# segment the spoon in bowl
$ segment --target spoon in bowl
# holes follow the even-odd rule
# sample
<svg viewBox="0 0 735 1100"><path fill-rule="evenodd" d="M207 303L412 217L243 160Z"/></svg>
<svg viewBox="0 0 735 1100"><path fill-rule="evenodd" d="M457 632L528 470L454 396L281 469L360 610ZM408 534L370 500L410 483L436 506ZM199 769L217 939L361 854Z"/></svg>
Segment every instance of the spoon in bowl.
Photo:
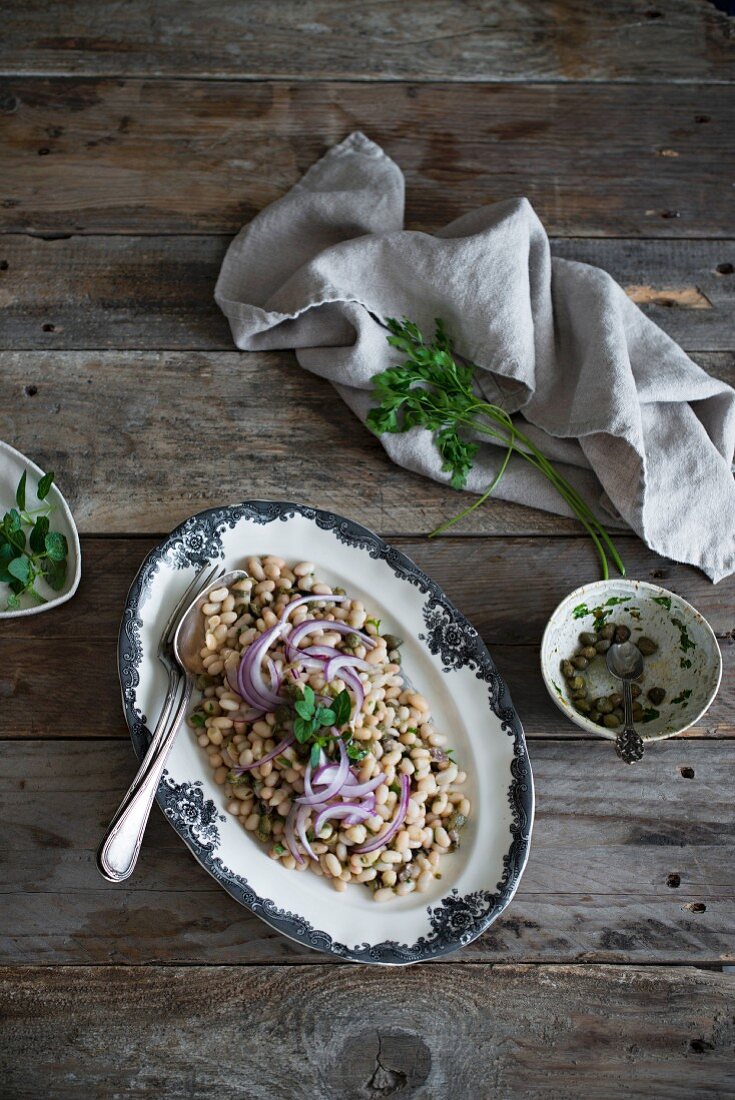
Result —
<svg viewBox="0 0 735 1100"><path fill-rule="evenodd" d="M615 746L617 754L624 762L631 764L642 758L644 750L643 740L633 725L632 683L640 678L643 673L643 657L637 646L631 641L611 645L606 654L607 668L612 675L622 681L624 700L624 729L616 738Z"/></svg>
<svg viewBox="0 0 735 1100"><path fill-rule="evenodd" d="M175 631L172 646L174 659L184 673L184 689L170 725L151 755L147 753L138 772L111 823L97 853L97 865L102 875L110 881L121 882L128 878L135 867L153 802L167 758L191 699L196 678L202 671L200 652L205 643L206 624L200 608L209 601L211 591L226 587L248 576L244 570L235 570L218 577L196 596L183 614Z"/></svg>

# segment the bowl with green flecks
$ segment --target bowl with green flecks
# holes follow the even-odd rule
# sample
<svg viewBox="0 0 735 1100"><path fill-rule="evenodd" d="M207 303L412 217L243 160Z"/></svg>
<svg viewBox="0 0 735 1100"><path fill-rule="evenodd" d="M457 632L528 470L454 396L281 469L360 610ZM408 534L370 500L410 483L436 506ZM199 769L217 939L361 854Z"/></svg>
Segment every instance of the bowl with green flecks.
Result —
<svg viewBox="0 0 735 1100"><path fill-rule="evenodd" d="M651 583L620 578L586 584L569 594L555 609L544 632L541 647L541 669L546 688L558 708L582 730L615 739L622 730L621 705L615 697L622 694L622 685L607 670L605 654L607 646L628 636L644 652L644 673L634 688L636 711L635 727L645 741L670 737L691 727L707 712L719 689L722 672L722 659L717 640L709 624L693 606L676 594Z"/></svg>

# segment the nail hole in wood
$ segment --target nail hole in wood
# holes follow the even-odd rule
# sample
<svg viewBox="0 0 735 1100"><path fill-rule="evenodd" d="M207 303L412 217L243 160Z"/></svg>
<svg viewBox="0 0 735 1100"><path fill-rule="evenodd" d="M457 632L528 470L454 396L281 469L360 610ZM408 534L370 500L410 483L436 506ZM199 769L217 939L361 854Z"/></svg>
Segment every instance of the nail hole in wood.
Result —
<svg viewBox="0 0 735 1100"><path fill-rule="evenodd" d="M38 155L41 156L49 155L51 150L47 147L43 147L38 150Z"/></svg>
<svg viewBox="0 0 735 1100"><path fill-rule="evenodd" d="M699 1038L690 1040L689 1047L692 1052L700 1054L710 1050L714 1050L714 1044L702 1038Z"/></svg>
<svg viewBox="0 0 735 1100"><path fill-rule="evenodd" d="M52 323L44 323L42 326L42 330L45 332L52 333L55 331L55 325Z"/></svg>
<svg viewBox="0 0 735 1100"><path fill-rule="evenodd" d="M644 12L645 18L652 20L663 18L663 12L656 9L649 9Z"/></svg>
<svg viewBox="0 0 735 1100"><path fill-rule="evenodd" d="M37 386L35 384L31 384L25 386L23 391L25 395L31 397L35 396L38 392Z"/></svg>
<svg viewBox="0 0 735 1100"><path fill-rule="evenodd" d="M667 877L667 886L671 888L679 888L681 880L679 873L670 873Z"/></svg>
<svg viewBox="0 0 735 1100"><path fill-rule="evenodd" d="M682 777L687 779L691 779L695 777L695 772L693 768L689 766L680 766L679 771Z"/></svg>
<svg viewBox="0 0 735 1100"><path fill-rule="evenodd" d="M702 124L707 123L711 121L711 116L705 114L701 114L694 117L697 124Z"/></svg>
<svg viewBox="0 0 735 1100"><path fill-rule="evenodd" d="M661 217L665 219L676 219L681 216L679 212L674 210L665 210L661 212Z"/></svg>
<svg viewBox="0 0 735 1100"><path fill-rule="evenodd" d="M735 271L735 267L732 263L727 262L716 265L716 272L721 275L731 275Z"/></svg>
<svg viewBox="0 0 735 1100"><path fill-rule="evenodd" d="M7 271L9 267L9 264L7 260L1 260L0 263L0 270L3 271Z"/></svg>

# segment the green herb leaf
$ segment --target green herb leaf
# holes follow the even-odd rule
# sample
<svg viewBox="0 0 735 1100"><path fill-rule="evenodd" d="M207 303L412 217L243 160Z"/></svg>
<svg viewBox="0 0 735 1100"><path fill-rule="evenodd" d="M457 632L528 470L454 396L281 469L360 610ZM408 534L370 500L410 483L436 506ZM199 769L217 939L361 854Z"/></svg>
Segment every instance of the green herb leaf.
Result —
<svg viewBox="0 0 735 1100"><path fill-rule="evenodd" d="M335 713L332 708L318 707L315 712L314 721L316 727L330 727L335 724Z"/></svg>
<svg viewBox="0 0 735 1100"><path fill-rule="evenodd" d="M321 749L320 745L315 743L312 747L310 755L310 763L312 768L316 768L318 766L320 757Z"/></svg>
<svg viewBox="0 0 735 1100"><path fill-rule="evenodd" d="M333 701L331 709L334 711L334 720L333 724L338 727L344 726L349 720L352 709L352 704L350 696L346 690L341 690Z"/></svg>
<svg viewBox="0 0 735 1100"><path fill-rule="evenodd" d="M643 713L642 719L644 723L652 721L660 717L660 712L654 708L647 708Z"/></svg>
<svg viewBox="0 0 735 1100"><path fill-rule="evenodd" d="M67 557L68 551L68 546L66 538L63 534L53 531L49 531L45 537L45 546L48 556L54 561L58 562L62 561Z"/></svg>
<svg viewBox="0 0 735 1100"><path fill-rule="evenodd" d="M305 720L310 720L314 713L313 703L311 706L305 699L300 699L295 702L294 706L295 712Z"/></svg>
<svg viewBox="0 0 735 1100"><path fill-rule="evenodd" d="M18 610L20 607L20 601L18 597L15 593L11 593L8 597L6 604L6 610Z"/></svg>
<svg viewBox="0 0 735 1100"><path fill-rule="evenodd" d="M63 587L66 577L67 564L65 560L56 562L51 557L42 560L41 565L45 580L54 591L60 591Z"/></svg>
<svg viewBox="0 0 735 1100"><path fill-rule="evenodd" d="M7 571L15 578L21 582L24 586L28 584L32 576L32 565L29 557L23 555L13 559L7 566Z"/></svg>
<svg viewBox="0 0 735 1100"><path fill-rule="evenodd" d="M346 742L346 749L348 757L352 762L359 762L368 754L368 750L359 743L351 739Z"/></svg>
<svg viewBox="0 0 735 1100"><path fill-rule="evenodd" d="M686 689L681 691L679 695L671 700L671 704L677 704L684 703L691 697L692 693L692 689Z"/></svg>
<svg viewBox="0 0 735 1100"><path fill-rule="evenodd" d="M24 511L26 504L26 489L27 471L24 470L17 487L15 499L19 509Z"/></svg>
<svg viewBox="0 0 735 1100"><path fill-rule="evenodd" d="M49 531L50 522L48 516L38 516L29 537L29 545L32 551L36 554L42 554L45 550L45 538Z"/></svg>
<svg viewBox="0 0 735 1100"><path fill-rule="evenodd" d="M573 618L577 619L582 618L588 616L590 612L586 604L580 604L575 607L572 612Z"/></svg>
<svg viewBox="0 0 735 1100"><path fill-rule="evenodd" d="M281 843L275 843L274 848L275 852L279 855L285 855L286 849Z"/></svg>
<svg viewBox="0 0 735 1100"><path fill-rule="evenodd" d="M196 728L205 728L205 719L203 715L197 712L193 712L189 717L189 721L192 726Z"/></svg>
<svg viewBox="0 0 735 1100"><path fill-rule="evenodd" d="M661 596L657 597L652 597L652 601L662 606L667 610L671 610L671 598L667 596Z"/></svg>
<svg viewBox="0 0 735 1100"><path fill-rule="evenodd" d="M47 497L54 479L54 472L47 472L39 481L37 488L37 496L39 500L43 500Z"/></svg>
<svg viewBox="0 0 735 1100"><path fill-rule="evenodd" d="M300 744L305 744L309 739L313 731L313 726L311 720L306 720L301 717L297 717L294 722L293 728L296 739Z"/></svg>

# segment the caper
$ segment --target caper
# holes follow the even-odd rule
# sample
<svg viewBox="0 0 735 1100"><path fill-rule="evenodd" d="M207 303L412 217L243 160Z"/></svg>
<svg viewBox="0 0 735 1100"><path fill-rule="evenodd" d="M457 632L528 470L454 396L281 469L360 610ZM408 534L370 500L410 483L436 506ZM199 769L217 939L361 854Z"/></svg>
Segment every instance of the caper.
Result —
<svg viewBox="0 0 735 1100"><path fill-rule="evenodd" d="M333 589L333 594L342 596L346 596L346 590L342 587L336 585Z"/></svg>
<svg viewBox="0 0 735 1100"><path fill-rule="evenodd" d="M666 690L658 686L657 686L650 689L647 693L648 698L654 706L661 704L666 696Z"/></svg>
<svg viewBox="0 0 735 1100"><path fill-rule="evenodd" d="M600 713L597 709L593 708L589 714L589 719L593 722L598 723L601 717Z"/></svg>
<svg viewBox="0 0 735 1100"><path fill-rule="evenodd" d="M593 660L597 654L597 649L593 646L587 646L580 650L580 655L584 657L589 661Z"/></svg>
<svg viewBox="0 0 735 1100"><path fill-rule="evenodd" d="M632 714L634 721L641 721L643 717L643 708L637 703L633 705Z"/></svg>
<svg viewBox="0 0 735 1100"><path fill-rule="evenodd" d="M586 669L589 663L585 657L579 655L574 657L573 657L571 662L576 669Z"/></svg>
<svg viewBox="0 0 735 1100"><path fill-rule="evenodd" d="M401 666L401 655L399 650L391 650L388 655L390 662L395 665Z"/></svg>
<svg viewBox="0 0 735 1100"><path fill-rule="evenodd" d="M604 715L611 713L613 709L613 706L607 697L600 697L595 702L595 706L600 713Z"/></svg>
<svg viewBox="0 0 735 1100"><path fill-rule="evenodd" d="M354 633L351 633L346 636L346 643L349 648L354 649L362 644L362 640L358 634Z"/></svg>
<svg viewBox="0 0 735 1100"><path fill-rule="evenodd" d="M195 683L196 688L203 691L206 688L211 686L214 682L213 678L205 674L200 674L196 676Z"/></svg>
<svg viewBox="0 0 735 1100"><path fill-rule="evenodd" d="M574 703L575 708L582 713L587 713L592 710L592 706L586 699L582 698L577 698Z"/></svg>
<svg viewBox="0 0 735 1100"><path fill-rule="evenodd" d="M611 642L609 639L602 639L596 643L595 649L597 653L602 654L606 652L610 648Z"/></svg>
<svg viewBox="0 0 735 1100"><path fill-rule="evenodd" d="M387 647L388 651L399 649L404 643L403 639L397 636L390 634L385 634L383 637Z"/></svg>
<svg viewBox="0 0 735 1100"><path fill-rule="evenodd" d="M582 632L579 636L579 640L583 647L594 646L597 641L597 635L591 632Z"/></svg>
<svg viewBox="0 0 735 1100"><path fill-rule="evenodd" d="M623 643L629 640L631 633L630 629L624 625L619 625L614 632L614 639L616 643Z"/></svg>
<svg viewBox="0 0 735 1100"><path fill-rule="evenodd" d="M614 709L620 707L623 702L623 698L621 694L617 693L612 693L608 698Z"/></svg>
<svg viewBox="0 0 735 1100"><path fill-rule="evenodd" d="M263 842L267 842L270 838L272 831L272 824L268 816L262 814L256 830L257 837Z"/></svg>
<svg viewBox="0 0 735 1100"><path fill-rule="evenodd" d="M646 636L642 636L636 643L641 653L645 656L653 655L658 649L658 645L650 638Z"/></svg>
<svg viewBox="0 0 735 1100"><path fill-rule="evenodd" d="M623 710L619 707L615 707L611 713L618 718L621 723L624 719L624 714Z"/></svg>
<svg viewBox="0 0 735 1100"><path fill-rule="evenodd" d="M631 694L634 699L640 696L642 689L640 685L636 683L631 683Z"/></svg>
<svg viewBox="0 0 735 1100"><path fill-rule="evenodd" d="M614 624L605 624L599 632L599 638L607 640L612 640L614 636L615 632L615 628Z"/></svg>
<svg viewBox="0 0 735 1100"><path fill-rule="evenodd" d="M575 675L569 682L569 686L571 691L578 691L581 689L586 688L585 678L579 675Z"/></svg>
<svg viewBox="0 0 735 1100"><path fill-rule="evenodd" d="M456 810L448 819L445 827L448 829L461 829L466 823L466 816Z"/></svg>
<svg viewBox="0 0 735 1100"><path fill-rule="evenodd" d="M570 693L573 700L587 697L587 691L586 687L584 687L574 691Z"/></svg>
<svg viewBox="0 0 735 1100"><path fill-rule="evenodd" d="M620 724L620 718L613 713L606 713L603 718L603 724L608 728L617 728Z"/></svg>
<svg viewBox="0 0 735 1100"><path fill-rule="evenodd" d="M563 676L567 679L571 680L575 675L575 671L573 666L569 660L563 660L561 663L561 671Z"/></svg>

